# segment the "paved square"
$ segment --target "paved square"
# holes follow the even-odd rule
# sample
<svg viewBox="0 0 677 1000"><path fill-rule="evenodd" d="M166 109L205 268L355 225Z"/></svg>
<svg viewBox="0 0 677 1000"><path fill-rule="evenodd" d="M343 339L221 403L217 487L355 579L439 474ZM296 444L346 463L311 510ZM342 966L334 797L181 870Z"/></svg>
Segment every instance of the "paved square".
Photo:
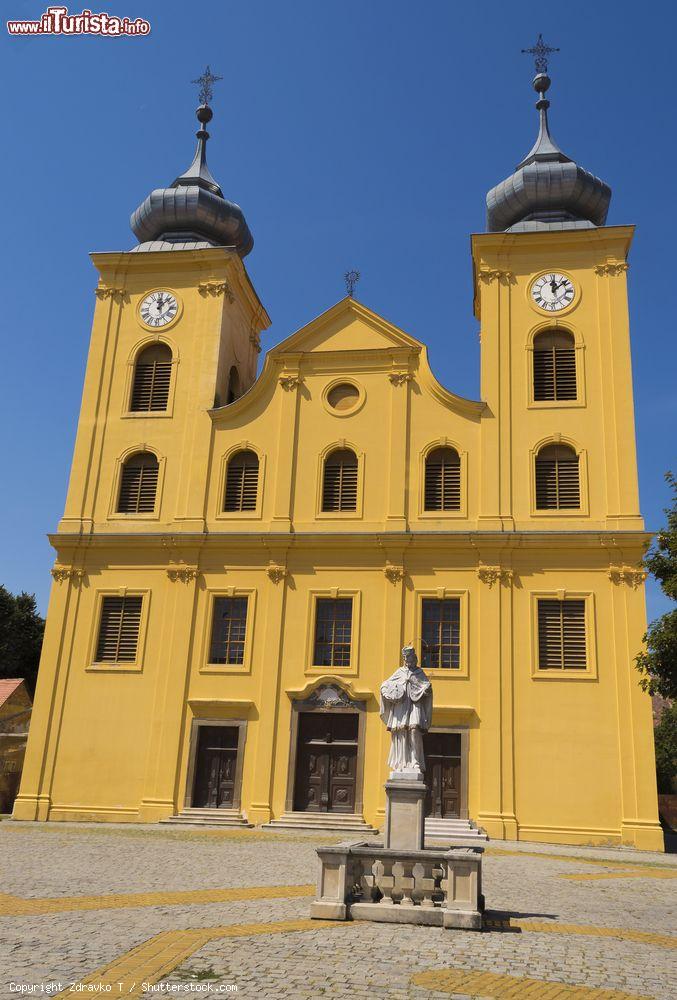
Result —
<svg viewBox="0 0 677 1000"><path fill-rule="evenodd" d="M37 995L97 995L138 997L227 995L249 998L483 997L541 1000L621 1000L628 997L649 997L659 1000L677 996L677 857L633 852L493 842L485 854L484 875L488 929L481 933L382 924L309 921L308 910L316 875L316 845L338 839L290 832L192 830L155 827L70 824L20 824L7 821L0 824L0 996Z"/></svg>

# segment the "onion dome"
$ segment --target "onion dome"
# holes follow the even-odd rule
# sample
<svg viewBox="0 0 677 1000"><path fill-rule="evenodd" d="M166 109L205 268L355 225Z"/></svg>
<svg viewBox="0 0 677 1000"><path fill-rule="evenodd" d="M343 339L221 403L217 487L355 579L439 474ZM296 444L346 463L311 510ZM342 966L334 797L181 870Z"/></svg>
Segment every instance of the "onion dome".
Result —
<svg viewBox="0 0 677 1000"><path fill-rule="evenodd" d="M591 228L605 225L612 190L607 184L578 165L561 151L550 134L548 118L549 101L544 96L552 82L545 71L539 71L532 82L539 97L535 106L539 113L540 125L538 137L532 149L517 167L512 175L490 190L487 199L487 231L528 231Z"/></svg>
<svg viewBox="0 0 677 1000"><path fill-rule="evenodd" d="M196 113L200 126L196 134L198 142L194 159L186 171L175 179L169 187L156 189L150 193L132 215L130 221L131 227L140 244L135 250L163 250L223 246L234 248L242 258L253 248L253 239L240 206L227 200L208 168L206 160L206 145L209 135L205 127L212 117L212 110L205 101L198 108Z"/></svg>

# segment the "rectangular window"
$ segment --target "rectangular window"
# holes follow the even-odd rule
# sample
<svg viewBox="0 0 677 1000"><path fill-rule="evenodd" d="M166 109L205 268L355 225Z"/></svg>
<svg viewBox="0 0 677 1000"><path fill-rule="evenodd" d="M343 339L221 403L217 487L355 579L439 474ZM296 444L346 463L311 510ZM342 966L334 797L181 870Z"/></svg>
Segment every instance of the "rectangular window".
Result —
<svg viewBox="0 0 677 1000"><path fill-rule="evenodd" d="M96 662L134 662L136 658L141 619L142 596L106 596L102 598L100 623L96 651Z"/></svg>
<svg viewBox="0 0 677 1000"><path fill-rule="evenodd" d="M209 662L213 664L231 664L236 665L244 663L244 657L247 617L248 598L244 597L218 597L214 599Z"/></svg>
<svg viewBox="0 0 677 1000"><path fill-rule="evenodd" d="M587 669L585 606L585 599L538 599L538 666L540 670L583 670Z"/></svg>
<svg viewBox="0 0 677 1000"><path fill-rule="evenodd" d="M424 598L422 602L422 667L432 669L460 669L460 597L442 599Z"/></svg>
<svg viewBox="0 0 677 1000"><path fill-rule="evenodd" d="M352 617L353 603L352 598L317 598L316 604L314 648L313 666L350 667L352 628Z"/></svg>

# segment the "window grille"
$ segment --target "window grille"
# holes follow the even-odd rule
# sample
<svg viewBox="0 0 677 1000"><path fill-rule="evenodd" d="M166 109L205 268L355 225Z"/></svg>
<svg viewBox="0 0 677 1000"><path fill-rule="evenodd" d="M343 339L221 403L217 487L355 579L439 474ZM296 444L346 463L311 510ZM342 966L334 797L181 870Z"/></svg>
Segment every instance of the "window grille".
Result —
<svg viewBox="0 0 677 1000"><path fill-rule="evenodd" d="M313 666L350 667L352 628L352 598L317 598L316 605L314 648Z"/></svg>
<svg viewBox="0 0 677 1000"><path fill-rule="evenodd" d="M322 512L345 511L357 511L357 487L358 465L357 457L353 451L348 449L340 449L331 453L325 460L323 481Z"/></svg>
<svg viewBox="0 0 677 1000"><path fill-rule="evenodd" d="M573 338L569 333L559 332L544 332L535 338L533 355L534 375L534 401L564 401L577 399L576 354Z"/></svg>
<svg viewBox="0 0 677 1000"><path fill-rule="evenodd" d="M134 412L147 411L151 412L166 411L168 404L172 365L172 354L170 348L164 344L155 344L140 352L135 367L130 410Z"/></svg>
<svg viewBox="0 0 677 1000"><path fill-rule="evenodd" d="M209 662L216 664L243 664L244 656L248 603L248 597L218 597L214 599Z"/></svg>
<svg viewBox="0 0 677 1000"><path fill-rule="evenodd" d="M579 458L569 446L551 445L541 449L536 458L536 506L538 510L559 509L580 509L580 493Z"/></svg>
<svg viewBox="0 0 677 1000"><path fill-rule="evenodd" d="M100 621L96 653L96 662L132 662L136 661L141 618L142 596L105 596L102 600Z"/></svg>
<svg viewBox="0 0 677 1000"><path fill-rule="evenodd" d="M457 452L451 448L437 448L427 456L425 464L425 511L460 511L461 503L460 459Z"/></svg>
<svg viewBox="0 0 677 1000"><path fill-rule="evenodd" d="M243 450L232 456L227 465L224 510L228 512L251 511L256 510L257 502L259 467L259 458L252 450Z"/></svg>
<svg viewBox="0 0 677 1000"><path fill-rule="evenodd" d="M153 513L155 509L159 466L156 456L149 452L143 452L132 456L126 461L122 469L117 512L122 513Z"/></svg>
<svg viewBox="0 0 677 1000"><path fill-rule="evenodd" d="M553 669L582 670L587 668L585 613L585 599L538 599L538 668L544 670Z"/></svg>
<svg viewBox="0 0 677 1000"><path fill-rule="evenodd" d="M443 599L423 598L422 603L422 667L432 669L460 669L460 597Z"/></svg>

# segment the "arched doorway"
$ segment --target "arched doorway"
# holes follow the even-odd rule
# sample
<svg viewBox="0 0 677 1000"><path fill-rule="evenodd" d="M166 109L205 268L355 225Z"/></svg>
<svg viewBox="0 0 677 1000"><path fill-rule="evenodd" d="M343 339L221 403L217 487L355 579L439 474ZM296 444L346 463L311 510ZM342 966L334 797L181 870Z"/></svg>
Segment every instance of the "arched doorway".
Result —
<svg viewBox="0 0 677 1000"><path fill-rule="evenodd" d="M322 684L306 699L293 702L292 711L290 758L286 810L294 813L352 815L361 814L363 806L362 784L363 780L365 711L364 702L351 699L343 689L334 684Z"/></svg>

